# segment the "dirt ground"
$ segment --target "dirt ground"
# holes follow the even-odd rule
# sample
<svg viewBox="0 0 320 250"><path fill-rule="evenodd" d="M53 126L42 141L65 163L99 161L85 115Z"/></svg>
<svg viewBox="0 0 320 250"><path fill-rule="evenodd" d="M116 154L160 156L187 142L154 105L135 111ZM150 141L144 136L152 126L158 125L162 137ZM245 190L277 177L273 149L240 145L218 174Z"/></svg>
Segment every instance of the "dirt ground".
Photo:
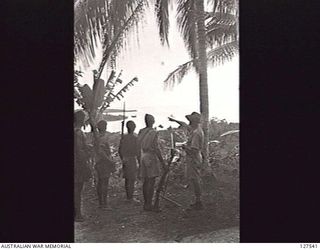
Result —
<svg viewBox="0 0 320 250"><path fill-rule="evenodd" d="M166 242L239 242L239 182L237 176L233 176L225 171L218 171L216 177L208 176L203 177L203 202L206 209L199 211L186 211L163 199L159 200L163 212L157 213L143 211L142 204L141 183L137 183L135 195L137 199L141 200L141 204L130 204L125 199L125 193L121 186L110 188L109 197L109 203L112 209L111 211L104 211L98 208L98 203L95 190L91 183L87 183L84 189L83 198L83 211L86 221L81 223L75 223L75 242L125 243L136 242L142 243L151 242L155 243ZM167 196L186 207L193 201L192 188L184 188L179 185L177 180L171 180L168 185Z"/></svg>

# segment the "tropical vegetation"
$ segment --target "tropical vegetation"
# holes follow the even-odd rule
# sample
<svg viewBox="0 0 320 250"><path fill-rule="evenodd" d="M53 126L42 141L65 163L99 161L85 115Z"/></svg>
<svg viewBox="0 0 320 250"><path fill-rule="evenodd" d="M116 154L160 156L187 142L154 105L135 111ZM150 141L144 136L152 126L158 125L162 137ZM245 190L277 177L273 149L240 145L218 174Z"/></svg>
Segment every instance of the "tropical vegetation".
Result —
<svg viewBox="0 0 320 250"><path fill-rule="evenodd" d="M170 9L170 4L176 7L176 20L187 50L190 56L190 60L174 69L164 81L165 85L172 87L176 84L181 82L184 77L191 69L195 70L199 77L199 88L200 110L203 117L203 126L205 134L205 146L209 139L209 111L208 78L207 70L208 64L215 66L230 60L238 53L239 47L238 41L239 37L238 30L238 0L149 0L76 0L75 5L75 52L75 58L88 65L93 61L96 55L96 49L98 42L102 42L102 59L97 70L96 78L100 78L105 66L114 69L117 62L117 56L128 44L126 38L131 34L139 36L139 25L143 18L147 8L153 7L155 11L157 20L160 40L163 45L169 45ZM207 155L207 146L204 154Z"/></svg>

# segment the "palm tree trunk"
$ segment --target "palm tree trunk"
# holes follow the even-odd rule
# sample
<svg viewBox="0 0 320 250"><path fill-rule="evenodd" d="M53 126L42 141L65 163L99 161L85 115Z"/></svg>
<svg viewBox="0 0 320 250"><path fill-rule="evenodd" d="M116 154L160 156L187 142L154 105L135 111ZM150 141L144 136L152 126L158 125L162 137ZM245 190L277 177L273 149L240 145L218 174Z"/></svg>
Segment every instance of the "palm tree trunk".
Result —
<svg viewBox="0 0 320 250"><path fill-rule="evenodd" d="M208 166L208 149L209 133L208 129L209 117L209 106L208 87L207 64L206 41L205 19L204 4L204 0L196 0L197 18L197 22L198 30L197 28L199 57L198 61L199 69L199 83L200 105L200 111L203 118L203 129L205 137L204 144L204 151L203 151L205 159L205 165Z"/></svg>

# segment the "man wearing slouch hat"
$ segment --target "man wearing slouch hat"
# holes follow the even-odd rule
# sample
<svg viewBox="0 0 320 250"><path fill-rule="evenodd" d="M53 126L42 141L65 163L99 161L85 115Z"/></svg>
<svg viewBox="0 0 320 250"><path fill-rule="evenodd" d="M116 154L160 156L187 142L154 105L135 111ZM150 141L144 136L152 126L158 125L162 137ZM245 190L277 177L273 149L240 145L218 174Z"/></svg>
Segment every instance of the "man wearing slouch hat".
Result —
<svg viewBox="0 0 320 250"><path fill-rule="evenodd" d="M201 121L201 116L198 112L194 112L191 114L186 116L190 123L190 130L189 137L187 143L184 147L187 154L186 178L192 182L194 189L195 198L195 202L189 206L192 208L198 210L203 209L203 206L201 200L200 172L202 166L203 160L202 153L204 142L204 133L200 125Z"/></svg>
<svg viewBox="0 0 320 250"><path fill-rule="evenodd" d="M194 188L195 200L194 204L189 205L191 209L199 210L203 209L203 205L201 201L201 197L200 172L202 166L203 160L202 152L204 143L204 134L202 129L200 125L201 123L201 116L198 112L193 112L185 117L189 120L189 124L184 123L186 122L179 121L173 118L169 117L169 121L177 122L180 126L182 128L186 131L188 139L186 145L183 147L187 154L186 159L186 167L185 171L186 179L191 182Z"/></svg>

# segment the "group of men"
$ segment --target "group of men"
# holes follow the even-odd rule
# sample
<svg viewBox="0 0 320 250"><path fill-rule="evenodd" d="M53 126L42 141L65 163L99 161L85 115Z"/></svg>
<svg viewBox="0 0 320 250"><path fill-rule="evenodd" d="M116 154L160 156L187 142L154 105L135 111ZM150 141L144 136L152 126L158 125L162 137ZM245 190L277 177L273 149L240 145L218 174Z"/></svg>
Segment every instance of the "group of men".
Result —
<svg viewBox="0 0 320 250"><path fill-rule="evenodd" d="M128 121L126 125L128 133L122 136L119 146L118 152L122 162L122 171L125 184L126 197L129 202L140 202L133 196L137 177L143 181L143 196L144 202L143 209L146 211L155 211L154 207L152 203L155 189L156 178L160 176L162 170L167 170L168 166L163 157L160 150L158 132L153 128L155 121L154 117L149 114L145 114L145 121L146 127L140 130L137 137L134 133L136 126L133 121ZM75 164L75 187L74 191L75 209L75 221L83 221L81 210L81 195L84 183L90 179L91 173L88 163L90 159L94 159L94 168L97 175L97 192L99 203L99 207L106 210L110 209L107 203L107 197L109 180L111 173L115 171L115 162L112 156L106 132L107 126L106 121L102 120L97 123L97 130L93 132L95 142L92 151L85 142L85 136L81 128L84 124L85 120L85 114L81 111L77 111L74 118L75 138L74 160ZM194 209L199 210L204 208L201 201L200 172L203 160L202 152L204 141L204 135L201 126L201 117L199 113L195 112L186 116L190 124L187 124L169 117L169 120L178 123L186 132L188 136L188 140L185 146L183 147L187 154L186 165L186 178L192 182L196 199L194 203L190 205L190 209Z"/></svg>

